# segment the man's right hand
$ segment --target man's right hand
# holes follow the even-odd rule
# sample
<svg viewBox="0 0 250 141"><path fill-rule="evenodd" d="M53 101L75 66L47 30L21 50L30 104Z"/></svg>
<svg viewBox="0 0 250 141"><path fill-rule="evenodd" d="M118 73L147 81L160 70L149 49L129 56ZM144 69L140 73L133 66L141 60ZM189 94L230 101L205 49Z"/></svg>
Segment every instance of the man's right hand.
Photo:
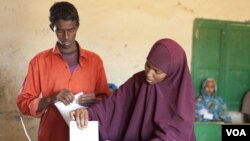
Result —
<svg viewBox="0 0 250 141"><path fill-rule="evenodd" d="M72 92L66 89L64 89L60 90L55 96L52 96L52 100L53 102L60 101L64 103L66 105L68 105L73 102L74 98L74 96Z"/></svg>
<svg viewBox="0 0 250 141"><path fill-rule="evenodd" d="M40 112L41 111L49 105L56 102L56 101L60 101L64 103L66 105L68 105L73 102L74 98L74 97L71 91L64 89L61 90L56 94L52 96L45 98L41 99L38 106L37 112Z"/></svg>

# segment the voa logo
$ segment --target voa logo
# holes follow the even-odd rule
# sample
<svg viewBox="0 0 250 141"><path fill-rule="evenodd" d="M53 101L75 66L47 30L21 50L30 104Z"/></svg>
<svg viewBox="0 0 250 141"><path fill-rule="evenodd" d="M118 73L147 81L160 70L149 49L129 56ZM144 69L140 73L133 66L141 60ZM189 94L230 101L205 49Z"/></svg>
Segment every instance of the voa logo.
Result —
<svg viewBox="0 0 250 141"><path fill-rule="evenodd" d="M246 136L246 133L244 129L226 129L227 135L229 136L233 135L231 136Z"/></svg>

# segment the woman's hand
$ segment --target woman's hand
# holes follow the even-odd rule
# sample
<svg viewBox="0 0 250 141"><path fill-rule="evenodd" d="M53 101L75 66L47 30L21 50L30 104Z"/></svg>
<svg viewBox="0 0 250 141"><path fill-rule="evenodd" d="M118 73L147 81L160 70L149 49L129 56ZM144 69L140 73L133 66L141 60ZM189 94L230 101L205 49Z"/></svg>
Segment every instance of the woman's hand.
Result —
<svg viewBox="0 0 250 141"><path fill-rule="evenodd" d="M88 124L89 118L88 110L84 108L81 108L74 110L69 113L72 120L75 120L78 128L81 129L87 128Z"/></svg>

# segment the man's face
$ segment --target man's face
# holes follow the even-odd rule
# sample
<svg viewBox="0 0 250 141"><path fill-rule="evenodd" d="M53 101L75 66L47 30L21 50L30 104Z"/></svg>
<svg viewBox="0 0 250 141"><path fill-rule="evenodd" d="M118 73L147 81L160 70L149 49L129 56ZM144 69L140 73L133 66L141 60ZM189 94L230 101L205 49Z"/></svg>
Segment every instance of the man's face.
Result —
<svg viewBox="0 0 250 141"><path fill-rule="evenodd" d="M210 82L210 80L206 82L205 87L205 91L208 96L212 96L214 94L215 90L215 82L211 80Z"/></svg>
<svg viewBox="0 0 250 141"><path fill-rule="evenodd" d="M146 81L150 84L155 84L160 82L166 78L167 74L162 71L154 66L148 62L146 62L145 67Z"/></svg>
<svg viewBox="0 0 250 141"><path fill-rule="evenodd" d="M75 45L75 39L78 28L77 22L76 21L68 20L67 21L63 20L59 20L55 22L53 29L56 34L56 35L58 39L58 43L59 43L61 47L65 49L70 48Z"/></svg>

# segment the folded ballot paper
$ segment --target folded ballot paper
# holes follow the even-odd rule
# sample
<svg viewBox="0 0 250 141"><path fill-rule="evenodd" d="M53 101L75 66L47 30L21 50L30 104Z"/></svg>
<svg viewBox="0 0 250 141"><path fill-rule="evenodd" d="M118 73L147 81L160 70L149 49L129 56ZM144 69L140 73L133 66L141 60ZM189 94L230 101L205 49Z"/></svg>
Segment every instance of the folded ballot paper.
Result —
<svg viewBox="0 0 250 141"><path fill-rule="evenodd" d="M83 129L79 129L77 126L76 121L70 121L70 141L99 141L98 123L98 121L89 121L88 124L87 128Z"/></svg>
<svg viewBox="0 0 250 141"><path fill-rule="evenodd" d="M79 96L83 94L83 92L81 92L75 95L74 96L74 100L71 104L67 105L66 106L63 102L59 101L55 103L55 105L58 109L64 119L68 125L68 127L71 120L69 113L70 111L80 108L88 108L84 106L82 106L76 103L76 98L77 100Z"/></svg>

